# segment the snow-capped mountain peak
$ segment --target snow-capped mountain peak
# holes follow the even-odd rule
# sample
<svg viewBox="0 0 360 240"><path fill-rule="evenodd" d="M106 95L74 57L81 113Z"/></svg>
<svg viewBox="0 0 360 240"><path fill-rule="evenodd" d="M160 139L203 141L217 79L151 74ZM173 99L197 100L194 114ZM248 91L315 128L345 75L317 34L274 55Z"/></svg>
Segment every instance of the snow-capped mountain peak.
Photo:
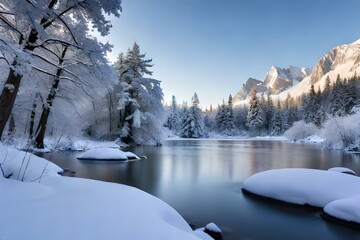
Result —
<svg viewBox="0 0 360 240"><path fill-rule="evenodd" d="M268 92L272 94L277 94L297 84L310 74L311 70L308 68L302 68L291 66L288 68L282 68L275 66L271 66L268 72L267 72L263 81L258 80L253 78L249 78L246 83L242 86L241 90L234 96L233 100L235 104L240 101L246 99L252 89L255 88L258 93L266 93Z"/></svg>
<svg viewBox="0 0 360 240"><path fill-rule="evenodd" d="M310 76L306 77L302 82L286 91L280 94L280 98L283 99L289 94L293 97L297 97L304 93L308 92L311 86L314 85L315 89L322 89L325 83L326 78L329 77L331 82L335 81L338 74L342 78L347 78L351 77L356 73L360 73L360 39L352 43L340 45L332 49L327 53L322 56L316 64L312 71Z"/></svg>

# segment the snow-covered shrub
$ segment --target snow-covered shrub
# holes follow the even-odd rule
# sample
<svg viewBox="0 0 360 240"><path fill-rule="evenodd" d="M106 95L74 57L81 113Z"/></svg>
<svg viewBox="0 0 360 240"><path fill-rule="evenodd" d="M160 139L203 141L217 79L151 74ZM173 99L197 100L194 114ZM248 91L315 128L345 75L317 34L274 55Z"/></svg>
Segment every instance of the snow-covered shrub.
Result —
<svg viewBox="0 0 360 240"><path fill-rule="evenodd" d="M360 113L358 112L353 115L348 115L344 117L332 117L324 124L324 128L321 132L323 138L325 138L324 145L328 147L340 149L349 148L353 148L360 144Z"/></svg>
<svg viewBox="0 0 360 240"><path fill-rule="evenodd" d="M292 141L297 141L295 140L303 139L312 135L314 135L318 134L319 130L313 123L305 123L302 119L301 121L295 122L292 127L285 132L284 135L286 138Z"/></svg>

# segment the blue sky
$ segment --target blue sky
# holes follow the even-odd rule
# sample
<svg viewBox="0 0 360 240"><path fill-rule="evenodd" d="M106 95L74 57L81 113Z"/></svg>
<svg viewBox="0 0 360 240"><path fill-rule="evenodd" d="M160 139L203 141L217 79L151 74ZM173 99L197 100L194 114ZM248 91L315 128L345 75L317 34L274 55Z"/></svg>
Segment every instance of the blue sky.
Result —
<svg viewBox="0 0 360 240"><path fill-rule="evenodd" d="M312 67L322 55L339 44L350 43L360 38L360 1L356 0L272 0L122 0L123 13L119 19L112 19L113 27L110 35L106 38L115 46L111 55L116 56L121 52L125 52L136 40L139 44L141 51L146 53L147 57L153 59L153 77L161 81L166 101L170 101L172 94L176 96L178 103L189 101L196 90L200 100L200 104L205 108L211 104L215 106L228 98L229 94L234 95L248 78L252 77L262 80L272 65L283 67L293 66L306 67Z"/></svg>

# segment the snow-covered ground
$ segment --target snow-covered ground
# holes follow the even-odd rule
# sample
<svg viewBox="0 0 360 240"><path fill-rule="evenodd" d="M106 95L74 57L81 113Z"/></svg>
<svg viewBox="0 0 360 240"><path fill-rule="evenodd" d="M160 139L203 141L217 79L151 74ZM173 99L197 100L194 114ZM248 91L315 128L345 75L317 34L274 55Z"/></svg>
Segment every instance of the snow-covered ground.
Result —
<svg viewBox="0 0 360 240"><path fill-rule="evenodd" d="M342 168L332 169L330 171L309 169L295 169L282 169L270 170L258 173L248 178L243 185L243 189L254 194L294 204L305 205L305 204L323 208L326 213L332 216L346 221L355 222L360 224L360 208L359 204L360 198L360 178L351 174L343 173L346 169Z"/></svg>
<svg viewBox="0 0 360 240"><path fill-rule="evenodd" d="M3 173L0 177L0 187L1 191L0 202L1 209L0 228L0 239L7 239L78 239L138 239L157 240L161 239L184 240L210 239L204 237L196 236L190 227L180 215L172 208L161 200L138 189L124 185L77 178L62 177L57 174L61 169L56 165L34 155L5 147L0 144L0 161ZM10 176L8 180L5 176Z"/></svg>

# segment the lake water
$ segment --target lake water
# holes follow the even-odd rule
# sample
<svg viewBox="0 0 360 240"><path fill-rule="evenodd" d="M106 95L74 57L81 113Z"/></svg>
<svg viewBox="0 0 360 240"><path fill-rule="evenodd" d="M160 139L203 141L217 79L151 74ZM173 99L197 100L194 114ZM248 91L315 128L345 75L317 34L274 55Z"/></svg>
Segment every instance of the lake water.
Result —
<svg viewBox="0 0 360 240"><path fill-rule="evenodd" d="M224 240L258 239L360 239L360 231L325 221L320 217L321 211L259 199L243 194L241 187L246 178L257 172L271 169L300 167L304 168L325 169L337 166L349 167L360 175L360 159L358 155L345 153L341 151L327 150L311 145L289 143L284 141L244 140L169 140L159 147L149 146L132 147L128 149L139 156L146 156L146 159L124 163L120 162L82 161L75 159L82 153L74 152L62 152L43 154L44 157L64 168L68 168L77 172L75 176L131 185L158 197L176 209L187 221L200 227L210 222L214 222L222 229Z"/></svg>

